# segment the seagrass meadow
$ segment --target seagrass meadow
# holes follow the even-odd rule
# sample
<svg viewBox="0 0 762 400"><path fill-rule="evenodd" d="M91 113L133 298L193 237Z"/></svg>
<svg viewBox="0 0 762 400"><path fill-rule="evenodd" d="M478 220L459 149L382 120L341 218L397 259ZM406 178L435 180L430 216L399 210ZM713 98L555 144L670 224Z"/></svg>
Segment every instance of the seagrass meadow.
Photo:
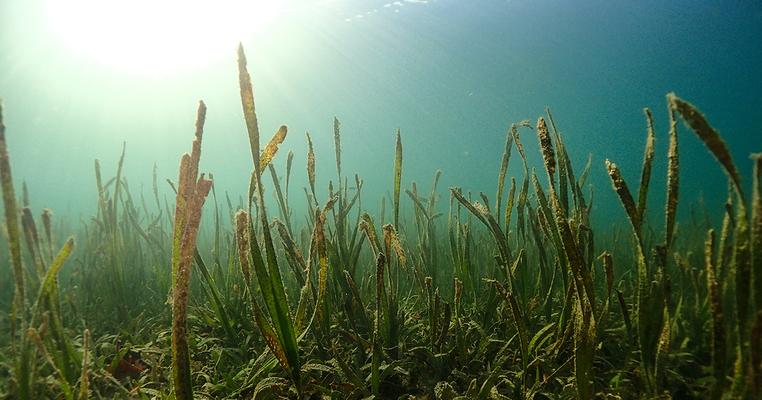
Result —
<svg viewBox="0 0 762 400"><path fill-rule="evenodd" d="M187 399L649 400L654 399L762 400L762 1L687 0L0 0L0 400Z"/></svg>
<svg viewBox="0 0 762 400"><path fill-rule="evenodd" d="M155 171L146 191L127 184L123 148L116 170L106 171L96 160L93 167L94 214L81 221L65 221L48 209L35 209L9 146L19 139L11 127L5 128L0 105L0 177L4 206L1 287L6 292L0 324L0 396L11 399L438 399L759 399L762 391L762 154L733 154L711 122L697 107L672 92L665 96L666 121L655 121L651 111L644 108L642 163L637 180L625 179L615 160L580 157L567 149L559 122L548 108L508 126L503 149L487 155L500 161L494 176L495 192L471 192L465 187L440 188L441 171L435 171L427 189L406 178L406 135L403 127L387 144L395 156L387 162L392 177L380 198L367 198L362 177L348 172L342 140L341 122L334 117L331 157L315 156L316 137L263 126L258 118L244 47L239 46L237 62L240 99L252 161L239 167L251 172L239 198L215 191L215 177L202 171L203 148L215 139L215 132L204 132L208 104L198 102L194 135L190 129L177 174L164 182ZM724 208L701 212L722 216L716 227L708 217L680 218L681 198L681 147L686 141L705 148L706 163L728 177ZM592 185L587 178L595 171L608 175L609 183L594 190L613 193L613 206L629 223L613 232L597 228ZM335 166L325 186L318 184L317 164ZM294 158L306 161L306 181L294 181ZM307 152L290 151L288 143L305 140ZM665 153L657 151L656 141L668 143ZM530 141L539 158L529 157Z"/></svg>

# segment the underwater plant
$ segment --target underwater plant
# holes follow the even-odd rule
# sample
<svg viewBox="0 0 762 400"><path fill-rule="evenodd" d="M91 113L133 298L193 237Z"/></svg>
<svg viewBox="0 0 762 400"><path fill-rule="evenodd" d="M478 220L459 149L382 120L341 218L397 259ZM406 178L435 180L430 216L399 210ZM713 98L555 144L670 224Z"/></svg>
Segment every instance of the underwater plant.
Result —
<svg viewBox="0 0 762 400"><path fill-rule="evenodd" d="M196 130L191 153L182 155L177 186L176 208L174 218L172 257L172 367L175 398L180 399L192 399L193 395L187 327L187 312L189 297L190 274L196 246L196 240L201 220L201 213L204 203L212 185L212 181L205 178L203 173L199 176L199 164L201 153L201 145L207 105L199 101L196 123Z"/></svg>
<svg viewBox="0 0 762 400"><path fill-rule="evenodd" d="M55 257L46 260L41 251L40 239L29 207L28 194L24 185L23 206L20 214L17 208L4 125L2 104L0 104L0 181L3 193L3 202L6 214L5 220L15 286L10 316L12 349L15 357L12 367L16 397L23 400L37 398L34 382L36 378L36 359L41 356L55 373L63 396L68 399L74 399L75 393L74 388L81 373L80 393L87 393L87 374L85 369L80 372L80 354L75 351L72 340L64 330L61 312L58 277L61 269L73 251L74 237L69 237ZM25 271L21 254L21 241L19 229L19 214L26 244L36 269ZM35 290L37 294L28 302L25 294ZM47 220L51 214L43 212L43 220ZM32 280L24 278L27 273Z"/></svg>
<svg viewBox="0 0 762 400"><path fill-rule="evenodd" d="M449 202L441 206L440 171L435 172L429 188L409 180L401 129L390 132L389 149L394 151L388 195L371 204L364 197L362 178L346 174L341 122L333 117L334 172L323 189L317 184L318 137L306 132L307 154L285 153L289 129L282 124L263 147L245 51L239 45L237 62L241 104L252 161L246 194L236 202L229 193L215 193L212 176L198 172L207 105L199 101L191 153L182 155L177 181L166 180L175 193L174 205L161 196L156 166L148 199L130 187L123 171L124 146L113 178L103 177L100 162L95 161L96 214L76 231L77 251L72 236L53 254L67 225L56 224L48 208L40 213L41 232L31 209L26 185L16 194L0 104L0 170L9 265L0 275L12 277L13 297L8 303L7 329L0 330L0 397L24 399L45 398L255 398L543 399L644 398L760 398L762 390L762 155L752 154L751 192L743 185L741 173L722 137L696 107L672 93L667 95L668 122L663 223L653 224L647 211L654 209L652 177L658 173L654 116L645 108L646 138L638 187L630 186L620 165L606 159L600 169L571 156L551 111L508 125L493 197L460 187L448 188ZM686 207L680 180L681 119L716 159L729 181L721 227L704 220L681 220L678 208ZM593 190L587 179L593 171L606 172L629 225L609 231L594 229ZM303 207L291 196L293 159L303 157L306 167ZM536 137L541 164L532 167L524 145L529 133ZM519 176L511 176L512 156L518 153Z"/></svg>

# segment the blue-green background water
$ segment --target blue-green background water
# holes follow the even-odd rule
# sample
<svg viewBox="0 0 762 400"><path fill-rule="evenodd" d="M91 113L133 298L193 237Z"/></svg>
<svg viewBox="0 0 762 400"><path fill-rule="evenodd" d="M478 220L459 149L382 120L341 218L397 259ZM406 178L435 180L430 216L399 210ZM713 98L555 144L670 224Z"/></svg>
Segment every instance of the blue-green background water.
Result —
<svg viewBox="0 0 762 400"><path fill-rule="evenodd" d="M663 188L667 128L664 95L671 90L700 107L724 136L748 180L749 152L762 150L762 6L759 2L655 1L334 1L280 2L278 17L264 30L242 40L249 58L261 128L266 138L282 123L289 125L289 135L282 149L295 151L292 198L301 204L306 152L305 130L312 133L318 162L318 187L334 177L332 117L341 119L344 173L359 173L365 181L366 207L376 208L376 200L391 189L395 129L401 128L404 146L404 187L415 181L427 192L435 169L443 170L442 187L454 186L493 194L507 126L512 122L535 118L551 106L579 174L590 152L594 158L591 181L596 187L595 213L603 221L624 216L609 187L602 162L606 157L618 162L632 186L638 183L645 133L644 106L654 109L657 131L657 166L652 187ZM202 60L196 66L156 74L134 73L104 65L64 44L58 34L49 28L48 2L5 0L0 3L0 85L14 176L28 183L34 208L51 207L60 215L89 215L95 211L94 158L100 159L105 170L114 171L123 140L127 142L125 173L133 190L149 189L152 164L157 163L160 178L176 178L179 155L190 148L197 99L204 99L209 107L201 169L214 173L218 193L228 191L235 197L245 192L251 161L239 99L233 41L226 44L229 56ZM681 127L683 201L689 202L703 195L710 210L720 211L726 185L724 176L696 139ZM540 166L535 137L526 130L522 137L534 165ZM520 162L514 151L509 174L521 176ZM278 155L277 165L285 165L285 150ZM660 189L651 198L660 203ZM216 29L212 22L199 30Z"/></svg>

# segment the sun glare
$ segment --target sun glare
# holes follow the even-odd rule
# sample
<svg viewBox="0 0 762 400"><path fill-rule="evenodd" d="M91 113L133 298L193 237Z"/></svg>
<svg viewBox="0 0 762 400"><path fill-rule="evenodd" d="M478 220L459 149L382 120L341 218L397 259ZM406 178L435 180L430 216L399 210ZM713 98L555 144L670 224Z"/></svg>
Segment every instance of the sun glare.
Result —
<svg viewBox="0 0 762 400"><path fill-rule="evenodd" d="M82 0L62 1L50 0L47 11L51 29L68 47L93 61L123 72L160 75L198 67L230 54L239 41L247 40L271 23L278 15L280 3L276 0L118 0Z"/></svg>

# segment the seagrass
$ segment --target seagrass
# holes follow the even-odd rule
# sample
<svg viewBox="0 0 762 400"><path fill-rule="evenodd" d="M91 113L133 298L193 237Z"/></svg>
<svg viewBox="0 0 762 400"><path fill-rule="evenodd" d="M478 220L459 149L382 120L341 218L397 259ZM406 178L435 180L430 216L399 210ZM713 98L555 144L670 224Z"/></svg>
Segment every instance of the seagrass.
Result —
<svg viewBox="0 0 762 400"><path fill-rule="evenodd" d="M552 115L550 108L546 108L546 113L550 122L551 131L552 135L552 139L555 143L557 158L557 166L559 174L559 185L558 190L560 202L564 211L568 215L571 211L569 205L569 192L571 186L571 191L574 201L575 209L580 202L578 189L574 176L572 164L566 152L566 148Z"/></svg>
<svg viewBox="0 0 762 400"><path fill-rule="evenodd" d="M15 284L14 289L14 306L22 322L25 321L25 305L26 301L24 279L21 250L21 237L16 200L10 163L9 153L5 133L5 126L3 120L3 106L0 101L0 184L2 188L4 209L5 213L6 229L8 236L8 243L10 254L10 262L13 272L14 280Z"/></svg>
<svg viewBox="0 0 762 400"><path fill-rule="evenodd" d="M516 182L514 177L511 177L511 184L509 190L509 194L507 198L506 206L504 216L505 220L504 225L506 233L510 231L511 222L513 211L515 198L516 186Z"/></svg>
<svg viewBox="0 0 762 400"><path fill-rule="evenodd" d="M712 374L714 378L711 391L711 398L716 399L721 398L725 384L726 370L725 372L726 349L725 326L720 288L717 280L715 250L716 235L714 230L710 228L705 244L705 261L707 285L711 315L711 323L712 327L711 334L711 342Z"/></svg>
<svg viewBox="0 0 762 400"><path fill-rule="evenodd" d="M318 292L317 303L315 307L315 313L325 332L327 334L329 322L328 319L327 302L326 298L328 281L328 257L327 246L324 229L326 222L326 213L332 209L338 198L334 196L327 202L322 211L316 214L314 229L314 241L318 263Z"/></svg>
<svg viewBox="0 0 762 400"><path fill-rule="evenodd" d="M404 270L408 264L407 257L405 252L404 247L396 230L392 227L390 231L391 237L391 246L392 250L397 258L399 264Z"/></svg>
<svg viewBox="0 0 762 400"><path fill-rule="evenodd" d="M239 83L241 94L241 102L245 118L252 153L253 171L248 200L249 205L254 204L255 193L259 223L250 218L249 229L249 248L257 282L261 290L269 320L259 307L255 295L249 287L251 309L256 323L269 347L288 374L297 391L301 391L301 361L294 322L290 310L269 225L265 204L260 159L260 131L257 120L250 77L247 68L243 47L239 46L238 55ZM262 239L261 246L255 230L255 225L261 229Z"/></svg>
<svg viewBox="0 0 762 400"><path fill-rule="evenodd" d="M285 196L286 204L288 204L288 199L290 183L290 179L291 175L294 156L293 150L289 150L287 154L286 174L285 181Z"/></svg>
<svg viewBox="0 0 762 400"><path fill-rule="evenodd" d="M710 152L722 166L724 171L733 182L735 188L738 192L742 202L746 201L741 183L741 178L726 143L719 134L709 123L705 116L694 106L690 103L680 98L673 93L668 93L667 98L671 111L677 112L691 128L694 132L704 143Z"/></svg>
<svg viewBox="0 0 762 400"><path fill-rule="evenodd" d="M77 362L72 346L66 339L66 334L61 319L61 315L60 305L58 301L59 292L58 285L58 280L54 279L45 295L44 304L46 311L49 315L48 319L49 335L52 340L55 344L56 350L59 352L56 358L59 361L60 369L65 377L70 381L74 380L73 364ZM21 220L27 247L36 269L38 280L45 276L47 269L47 263L43 259L35 222L29 207L24 206L21 212Z"/></svg>
<svg viewBox="0 0 762 400"><path fill-rule="evenodd" d="M46 327L53 319L57 319L57 314L52 312L58 305L52 306L49 301L53 292L59 272L70 255L74 246L74 239L70 237L52 261L41 281L34 301L31 306L28 324L23 327L25 333L20 339L20 354L14 369L17 386L17 397L23 400L34 399L36 395L32 383L35 374L33 360L35 356L33 344L38 348L42 345L41 340L37 340L35 333L37 333L36 326ZM41 351L46 357L48 362L59 377L59 383L62 390L67 393L72 393L68 376L51 357L43 345ZM44 308L50 309L51 313L43 313ZM56 326L56 321L51 322Z"/></svg>
<svg viewBox="0 0 762 400"><path fill-rule="evenodd" d="M37 329L33 328L29 328L26 333L27 339L33 342L40 354L42 354L47 363L58 377L59 382L61 382L60 387L63 396L70 398L73 396L73 390L67 381L64 373L57 366L55 361L46 348L40 335Z"/></svg>
<svg viewBox="0 0 762 400"><path fill-rule="evenodd" d="M282 124L270 140L263 151L260 157L260 170L264 170L270 163L277 152L280 144L282 144L285 139L287 135L287 127Z"/></svg>
<svg viewBox="0 0 762 400"><path fill-rule="evenodd" d="M558 251L562 251L563 247L560 235L553 212L552 212L546 195L542 188L534 170L533 169L531 178L533 186L535 190L535 196L538 208L537 211L539 223L540 226L545 228L545 231L548 232L555 247Z"/></svg>
<svg viewBox="0 0 762 400"><path fill-rule="evenodd" d="M543 117L539 117L536 126L536 131L546 172L547 172L550 186L551 188L555 188L555 182L554 175L556 171L556 163L555 154L545 120Z"/></svg>
<svg viewBox="0 0 762 400"><path fill-rule="evenodd" d="M113 181L114 185L113 195L111 201L108 205L110 224L109 226L114 239L112 245L117 247L119 243L119 230L117 227L118 216L119 196L121 193L121 187L123 183L122 175L126 149L126 142L123 142L121 153L117 165L117 171ZM117 249L112 249L116 258Z"/></svg>
<svg viewBox="0 0 762 400"><path fill-rule="evenodd" d="M611 297L614 280L613 256L609 251L604 251L600 257L603 261L603 265L606 278L606 285L607 297Z"/></svg>
<svg viewBox="0 0 762 400"><path fill-rule="evenodd" d="M526 370L529 362L528 341L528 337L527 328L520 308L513 293L509 292L500 282L492 280L492 282L499 293L503 296L509 307L510 313L517 330L517 333L519 337L519 341L522 360L522 367Z"/></svg>
<svg viewBox="0 0 762 400"><path fill-rule="evenodd" d="M671 108L668 110L669 118L669 142L667 176L667 190L665 212L665 233L664 246L668 248L672 244L677 214L680 176L679 173L679 157L678 142L677 123L675 117L674 112Z"/></svg>
<svg viewBox="0 0 762 400"><path fill-rule="evenodd" d="M762 208L760 205L760 189L759 185L760 175L760 161L759 153L755 153L752 157L755 161L754 176L753 201L752 206L753 210L752 215L752 263L753 269L752 271L753 285L752 289L755 302L755 316L753 315L750 337L750 368L748 374L752 395L759 397L762 396L762 280L762 263L760 260L760 253L762 237L762 228L760 228L762 216Z"/></svg>
<svg viewBox="0 0 762 400"><path fill-rule="evenodd" d="M504 195L505 183L512 146L513 140L513 134L510 132L515 129L515 125L512 125L506 135L504 150L499 171L496 198L495 209L497 214L496 216L496 220L500 221L501 219L503 195Z"/></svg>
<svg viewBox="0 0 762 400"><path fill-rule="evenodd" d="M610 316L610 310L613 293L614 277L614 266L613 255L607 250L599 255L598 259L601 260L603 267L603 271L605 275L606 289L606 295L604 304L596 318L598 322L597 327L599 329L607 323ZM600 332L598 332L599 336Z"/></svg>
<svg viewBox="0 0 762 400"><path fill-rule="evenodd" d="M614 189L618 196L626 212L635 232L637 235L639 240L642 240L640 232L641 222L641 214L638 208L625 181L622 177L618 166L608 160L605 160L605 164Z"/></svg>
<svg viewBox="0 0 762 400"><path fill-rule="evenodd" d="M273 224L277 229L289 263L299 286L302 287L305 285L305 281L304 272L307 268L306 262L298 246L294 241L289 232L287 226L278 220L274 220Z"/></svg>
<svg viewBox="0 0 762 400"><path fill-rule="evenodd" d="M378 253L376 264L375 285L375 309L372 340L371 383L372 392L377 395L380 390L380 366L382 354L380 334L380 329L382 322L382 315L384 288L384 271L386 259L383 253Z"/></svg>
<svg viewBox="0 0 762 400"><path fill-rule="evenodd" d="M381 252L381 248L379 240L376 234L375 226L372 219L370 215L364 212L361 217L359 225L361 230L364 232L370 244L372 250L375 255Z"/></svg>
<svg viewBox="0 0 762 400"><path fill-rule="evenodd" d="M506 278L511 282L512 280L509 268L513 260L512 253L507 243L503 232L498 223L485 205L478 202L469 202L461 193L459 189L455 188L449 188L452 196L483 223L489 230L493 238L499 252L498 263L506 270ZM512 282L508 284L512 287Z"/></svg>
<svg viewBox="0 0 762 400"><path fill-rule="evenodd" d="M307 166L307 172L310 189L313 197L316 202L315 185L315 181L316 177L315 172L315 157L313 148L313 144L309 133L306 133L307 143L308 141Z"/></svg>
<svg viewBox="0 0 762 400"><path fill-rule="evenodd" d="M260 163L259 159L260 155L259 129L252 89L251 78L247 69L247 61L242 44L238 45L238 66L240 94L247 130L251 152L255 167L259 167Z"/></svg>
<svg viewBox="0 0 762 400"><path fill-rule="evenodd" d="M521 189L519 193L518 199L516 207L517 221L517 225L516 229L518 235L524 238L526 237L525 226L525 211L528 199L529 187L529 174L526 170L525 173Z"/></svg>
<svg viewBox="0 0 762 400"><path fill-rule="evenodd" d="M749 376L752 389L751 390L752 395L759 397L762 393L762 310L758 310L754 322L750 336L751 349L750 350L751 355L750 358L751 365L750 366Z"/></svg>
<svg viewBox="0 0 762 400"><path fill-rule="evenodd" d="M198 167L201 154L201 144L206 113L206 107L203 102L199 102L196 120L196 130L191 153L182 155L179 173L173 234L172 271L172 369L174 393L178 400L193 399L190 359L188 347L187 314L189 295L190 276L203 205L212 185L211 181L206 179L202 173L199 177Z"/></svg>
<svg viewBox="0 0 762 400"><path fill-rule="evenodd" d="M577 398L581 400L593 399L595 390L593 364L595 353L596 338L595 334L596 330L596 323L593 312L594 304L575 303L576 311L574 321L574 333L575 353L574 355Z"/></svg>
<svg viewBox="0 0 762 400"><path fill-rule="evenodd" d="M152 170L152 202L129 181L124 146L116 170L107 176L96 161L93 219L82 219L76 254L69 239L55 258L57 234L71 223L43 210L41 226L30 204L30 186L22 189L15 215L26 297L23 309L11 309L9 353L0 353L0 389L19 399L155 397L160 398L377 398L497 399L512 398L652 398L669 394L675 398L753 398L760 396L762 315L759 311L760 183L761 156L754 156L750 201L740 197L740 174L718 144L721 139L699 112L669 97L669 136L665 136L666 192L652 194L656 164L653 115L645 109L647 133L639 187L628 186L616 164L588 161L576 177L571 136L562 135L549 109L532 127L527 120L510 125L499 161L495 199L469 185L450 188L449 211L441 199L451 166L435 172L430 188L414 182L416 164L405 165L407 183L402 181L402 145L399 130L385 141L395 148L393 178L370 191L346 160L356 159L359 150L341 145L338 119L333 118L336 176L317 188L312 138L307 134L305 181L297 183L292 175L295 151L289 151L285 125L262 147L247 61L239 47L239 80L244 121L252 155L247 194L225 193L226 206L220 207L210 179L199 177L201 134L181 161L180 177L159 190L157 164ZM676 118L681 116L719 161L731 181L725 208L703 210L717 198L677 210L680 179ZM591 184L606 172L626 215L607 215L609 204L594 204ZM537 130L540 164L549 177L547 186L538 178L520 141L525 128ZM119 365L142 351L147 371L120 377ZM664 224L649 225L652 204L665 193ZM205 185L212 193L213 211L199 227ZM510 157L514 145L521 158L523 176L511 176ZM164 295L171 286L173 322L168 321ZM302 185L306 198L288 199L291 186ZM175 213L163 197L163 189L174 189ZM61 275L60 298L57 277L68 257L74 268ZM176 356L194 361L182 373ZM175 337L179 331L186 339L184 354ZM185 325L175 327L184 301ZM315 146L331 145L331 137L321 136ZM198 279L190 280L190 269L199 269ZM172 275L165 265L172 252ZM384 194L368 201L367 193Z"/></svg>
<svg viewBox="0 0 762 400"><path fill-rule="evenodd" d="M735 298L737 349L738 353L735 366L734 381L732 388L733 393L737 396L745 396L749 387L748 383L749 344L749 333L753 308L751 287L752 271L752 261L750 231L745 201L739 201L736 213L732 257L732 265L735 271ZM741 192L736 190L740 197Z"/></svg>
<svg viewBox="0 0 762 400"><path fill-rule="evenodd" d="M342 177L341 172L341 142L340 127L340 123L337 117L334 117L333 122L334 142L335 154L335 158L337 171L337 175L339 186L341 186L341 181Z"/></svg>
<svg viewBox="0 0 762 400"><path fill-rule="evenodd" d="M551 205L562 246L569 263L575 284L575 289L580 303L580 307L585 308L584 302L591 308L596 304L592 284L592 280L589 271L586 267L568 221L565 216L558 199L553 191L551 191Z"/></svg>
<svg viewBox="0 0 762 400"><path fill-rule="evenodd" d="M80 386L79 391L78 400L87 400L89 397L89 379L90 337L90 333L89 329L85 329L83 333L83 342L82 346L83 350L81 371L80 382Z"/></svg>
<svg viewBox="0 0 762 400"><path fill-rule="evenodd" d="M30 200L28 187L27 186L26 181L22 181L22 195L21 199L22 201L22 205L21 203L22 208L28 208L30 204Z"/></svg>
<svg viewBox="0 0 762 400"><path fill-rule="evenodd" d="M645 219L645 215L647 203L648 190L652 172L654 156L655 156L654 144L655 140L655 132L652 111L648 108L644 108L644 112L647 124L647 134L642 167L640 186L638 193L638 208L639 222L642 224Z"/></svg>
<svg viewBox="0 0 762 400"><path fill-rule="evenodd" d="M402 163L403 151L400 130L397 128L396 135L395 155L394 168L394 198L393 196L394 204L394 227L399 226L400 193L402 170Z"/></svg>
<svg viewBox="0 0 762 400"><path fill-rule="evenodd" d="M26 206L21 209L21 224L27 246L31 254L31 257L36 268L38 276L42 276L45 272L42 258L41 249L39 245L39 238L32 213L29 207Z"/></svg>
<svg viewBox="0 0 762 400"><path fill-rule="evenodd" d="M438 184L440 180L442 175L442 169L437 169L434 176L427 206L427 211L429 215L433 215L435 211L435 208L438 191Z"/></svg>
<svg viewBox="0 0 762 400"><path fill-rule="evenodd" d="M289 207L278 177L275 167L271 163L267 167L270 173L273 182L273 186L275 189L276 198L279 211L281 217L285 222L285 227L289 233L291 230L291 211Z"/></svg>
<svg viewBox="0 0 762 400"><path fill-rule="evenodd" d="M718 133L709 123L705 116L694 106L678 97L673 93L669 93L667 98L671 112L678 113L716 159L732 183L738 199L735 222L732 266L735 271L735 296L737 353L732 390L733 394L737 396L746 396L754 385L750 385L749 371L754 369L749 367L750 359L749 338L751 325L754 315L754 311L752 299L752 257L751 230L749 226L748 201L744 194L740 175L725 142Z"/></svg>
<svg viewBox="0 0 762 400"><path fill-rule="evenodd" d="M53 212L48 208L43 208L41 217L43 224L43 228L45 235L47 245L48 257L51 260L53 256L53 252L52 225L52 218Z"/></svg>
<svg viewBox="0 0 762 400"><path fill-rule="evenodd" d="M58 278L58 274L73 250L74 246L74 237L69 237L51 263L43 278L40 285L34 302L31 306L29 324L31 326L38 323L43 312L42 308L46 298Z"/></svg>
<svg viewBox="0 0 762 400"><path fill-rule="evenodd" d="M756 312L762 311L762 181L762 153L755 153L751 156L753 163L753 178L751 207L752 211L751 220L751 224L752 280L752 288Z"/></svg>
<svg viewBox="0 0 762 400"><path fill-rule="evenodd" d="M731 239L733 235L732 233L735 223L733 195L734 197L734 191L731 184L728 184L727 196L724 206L723 220L720 234L720 238L718 246L718 276L721 281L724 281L728 274L730 258L732 254L732 243Z"/></svg>
<svg viewBox="0 0 762 400"><path fill-rule="evenodd" d="M240 266L242 272L245 280L248 283L251 279L249 256L250 252L248 238L248 228L250 223L248 215L245 211L239 210L235 215L235 226L236 228L235 235Z"/></svg>

